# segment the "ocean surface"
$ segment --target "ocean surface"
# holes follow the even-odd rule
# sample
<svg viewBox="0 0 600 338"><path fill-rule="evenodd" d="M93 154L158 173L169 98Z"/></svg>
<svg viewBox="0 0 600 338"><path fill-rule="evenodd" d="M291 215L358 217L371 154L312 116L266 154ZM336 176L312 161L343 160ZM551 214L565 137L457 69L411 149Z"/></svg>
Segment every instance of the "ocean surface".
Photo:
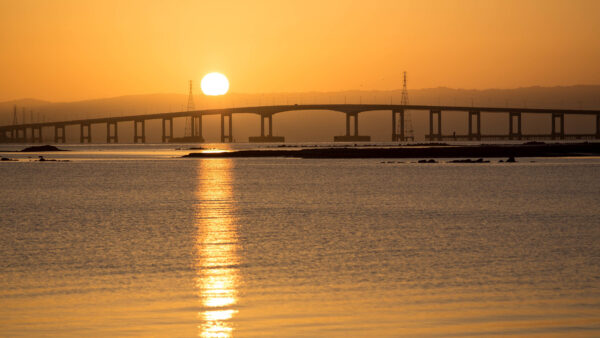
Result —
<svg viewBox="0 0 600 338"><path fill-rule="evenodd" d="M412 160L365 159L323 160L277 158L218 159L183 159L178 157L189 152L189 145L58 145L70 152L42 154L48 159L66 160L38 162L36 153L1 153L20 162L0 162L0 337L74 336L213 337L277 336L328 337L569 336L600 337L600 158L518 158L516 163L454 164L449 163L419 164ZM202 145L206 150L217 151L227 145ZM5 145L1 149L22 149L17 145Z"/></svg>

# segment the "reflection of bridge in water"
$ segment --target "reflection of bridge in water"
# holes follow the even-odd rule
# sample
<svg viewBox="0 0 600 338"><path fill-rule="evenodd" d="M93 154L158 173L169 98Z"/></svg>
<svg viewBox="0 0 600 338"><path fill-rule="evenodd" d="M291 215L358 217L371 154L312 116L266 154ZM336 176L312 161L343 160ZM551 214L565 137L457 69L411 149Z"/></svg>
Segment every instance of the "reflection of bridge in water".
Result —
<svg viewBox="0 0 600 338"><path fill-rule="evenodd" d="M404 128L404 111L429 111L429 133L424 137L429 140L474 140L497 139L517 140L528 139L600 139L600 110L537 109L533 108L462 107L454 106L361 104L315 104L311 105L284 105L214 109L127 116L75 120L0 126L0 142L42 142L42 128L54 128L54 143L65 142L65 126L80 125L80 143L91 143L91 124L106 124L106 143L118 143L118 123L133 122L133 143L146 143L146 134L145 121L162 119L162 142L172 142L176 140L173 133L173 118L191 118L191 140L203 143L202 124L203 116L220 114L221 142L233 142L232 118L234 114L256 114L260 116L261 124L260 136L250 137L249 142L284 142L284 136L273 136L273 115L289 111L312 110L326 110L344 113L346 117L346 135L334 136L334 141L370 141L370 136L359 135L358 114L369 111L391 111L390 128L392 141L405 141ZM467 112L468 133L464 135L442 135L442 112ZM595 115L595 134L566 134L564 128L566 115ZM522 134L522 114L545 114L551 117L551 130L546 134ZM481 133L481 116L483 114L508 114L507 134L487 135ZM400 123L400 128L396 131L397 119ZM269 128L265 130L265 119Z"/></svg>

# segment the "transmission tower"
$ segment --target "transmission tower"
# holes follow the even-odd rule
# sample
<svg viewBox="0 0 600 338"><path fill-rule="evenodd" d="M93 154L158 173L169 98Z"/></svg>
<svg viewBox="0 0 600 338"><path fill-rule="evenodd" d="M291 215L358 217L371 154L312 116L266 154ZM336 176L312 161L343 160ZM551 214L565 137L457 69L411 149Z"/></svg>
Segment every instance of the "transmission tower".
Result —
<svg viewBox="0 0 600 338"><path fill-rule="evenodd" d="M191 111L195 110L195 106L193 96L193 82L191 79L189 82L189 91L187 107L187 111ZM184 136L194 136L191 133L193 120L189 115L186 119L184 134Z"/></svg>
<svg viewBox="0 0 600 338"><path fill-rule="evenodd" d="M404 129L404 141L409 140L414 141L414 133L412 125L412 119L410 111L406 110L404 112L405 121L404 122L405 131ZM407 87L407 73L405 70L403 73L403 87L401 97L401 105L408 105L409 101ZM397 130L397 134L400 135L401 127L401 121L398 121Z"/></svg>

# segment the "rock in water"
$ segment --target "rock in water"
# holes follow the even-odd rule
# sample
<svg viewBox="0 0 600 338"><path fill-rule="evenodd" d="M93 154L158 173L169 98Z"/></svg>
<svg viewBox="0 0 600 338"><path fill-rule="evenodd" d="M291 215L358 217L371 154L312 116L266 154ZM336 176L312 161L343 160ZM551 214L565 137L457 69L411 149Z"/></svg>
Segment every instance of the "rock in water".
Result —
<svg viewBox="0 0 600 338"><path fill-rule="evenodd" d="M42 146L34 146L28 147L20 151L23 152L41 152L60 151L66 151L51 145L44 145Z"/></svg>

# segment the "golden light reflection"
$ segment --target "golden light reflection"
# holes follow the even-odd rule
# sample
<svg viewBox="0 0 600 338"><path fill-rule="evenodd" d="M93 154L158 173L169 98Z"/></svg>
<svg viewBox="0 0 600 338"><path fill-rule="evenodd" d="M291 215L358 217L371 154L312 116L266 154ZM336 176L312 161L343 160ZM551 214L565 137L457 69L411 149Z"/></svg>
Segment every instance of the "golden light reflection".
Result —
<svg viewBox="0 0 600 338"><path fill-rule="evenodd" d="M237 267L239 260L237 253L238 242L237 228L234 217L234 206L232 192L232 176L231 171L232 163L230 159L211 159L199 161L198 172L198 188L196 192L197 201L196 208L197 242L197 278L196 283L204 310L198 314L201 320L199 336L204 337L232 337L233 327L230 321L237 312L235 305L237 301L236 288L239 282L239 272Z"/></svg>

